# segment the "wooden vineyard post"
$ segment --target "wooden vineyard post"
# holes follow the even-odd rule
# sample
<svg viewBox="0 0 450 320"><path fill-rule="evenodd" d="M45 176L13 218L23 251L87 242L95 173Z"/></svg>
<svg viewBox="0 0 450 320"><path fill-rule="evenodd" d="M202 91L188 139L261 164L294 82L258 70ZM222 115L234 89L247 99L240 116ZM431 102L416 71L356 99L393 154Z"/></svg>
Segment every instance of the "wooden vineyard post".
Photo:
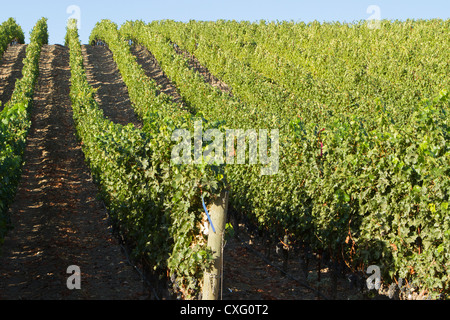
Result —
<svg viewBox="0 0 450 320"><path fill-rule="evenodd" d="M209 210L213 226L214 224L215 233L212 229L211 225L209 226L208 241L207 246L212 249L214 262L211 270L205 270L204 274L202 298L204 300L218 300L221 281L222 267L222 247L227 217L228 201L229 192L225 191L213 202Z"/></svg>

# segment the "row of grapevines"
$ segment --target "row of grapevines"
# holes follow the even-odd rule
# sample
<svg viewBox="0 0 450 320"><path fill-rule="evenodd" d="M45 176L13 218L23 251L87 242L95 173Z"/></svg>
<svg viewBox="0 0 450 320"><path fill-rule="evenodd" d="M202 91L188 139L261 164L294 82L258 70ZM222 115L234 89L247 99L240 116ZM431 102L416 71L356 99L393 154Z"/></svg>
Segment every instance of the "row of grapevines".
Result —
<svg viewBox="0 0 450 320"><path fill-rule="evenodd" d="M221 46L233 51L238 58L295 93L301 91L301 96L305 96L302 85L305 73L310 74L314 81L325 81L329 88L315 92L317 99L338 108L358 104L363 105L367 108L375 105L378 98L392 108L393 114L402 117L411 115L407 112L410 105L417 103L425 97L431 97L438 91L448 86L449 55L447 34L450 22L436 19L427 21L380 21L380 28L370 29L364 22L353 24L330 23L320 24L316 22L307 25L286 22L276 23L261 22L257 24L227 22L216 24L211 32L216 40L222 37ZM265 59L272 63L261 63Z"/></svg>
<svg viewBox="0 0 450 320"><path fill-rule="evenodd" d="M280 173L276 176L259 178L255 175L245 173L240 177L236 176L229 182L234 186L235 179L246 186L242 193L234 192L234 196L246 202L245 209L251 209L261 224L274 229L278 226L306 240L319 250L331 250L335 257L343 253L352 265L378 263L387 277L409 277L412 283L435 291L448 290L448 262L441 257L447 256L448 236L449 153L448 148L448 96L444 90L438 99L414 104L409 109L391 110L376 99L366 113L354 113L350 110L333 113L330 107L315 111L313 115L304 115L310 121L305 122L300 119L281 119L291 124L289 133L292 143L282 145L290 151L281 155ZM252 88L244 73L234 67L239 64L231 53L209 43L214 42L208 35L208 26L202 25L203 30L189 38L186 26L165 21L146 26L154 31L152 42L159 32L165 34L170 41L190 50L203 63L212 71L227 80L231 80L234 94L258 110L264 102L263 98L250 92L262 90L256 85ZM319 121L310 120L319 119L321 111L330 112L328 117ZM254 123L252 117L240 115L242 122ZM229 110L225 109L222 118L226 120Z"/></svg>
<svg viewBox="0 0 450 320"><path fill-rule="evenodd" d="M3 240L7 227L7 213L8 207L14 197L21 172L22 162L22 157L26 142L26 137L31 124L29 117L29 109L31 105L34 91L34 87L39 74L39 60L42 46L48 42L47 20L43 18L37 22L31 33L30 43L27 47L22 73L23 77L16 82L14 91L11 99L0 113L0 218L0 244ZM10 25L10 30L17 30L20 28Z"/></svg>
<svg viewBox="0 0 450 320"><path fill-rule="evenodd" d="M195 297L201 289L203 271L211 265L211 252L207 249L204 235L200 232L203 210L200 191L201 187L206 201L218 196L225 185L220 167L203 164L194 166L185 164L177 165L171 163L171 157L173 144L172 133L175 128L191 128L193 124L193 117L171 102L170 98L158 93L158 88L152 80L148 79L133 59L126 44L118 36L117 27L109 21L104 20L96 25L92 34L104 40L113 51L114 58L122 74L129 91L132 102L144 125L141 131L131 125L123 126L112 123L104 118L93 97L93 91L86 79L78 36L75 30L68 30L66 41L71 49L72 88L71 93L78 134L83 142L83 149L92 171L98 181L111 216L125 236L135 247L133 254L147 261L161 274L169 273L172 281L186 298Z"/></svg>
<svg viewBox="0 0 450 320"><path fill-rule="evenodd" d="M4 52L12 41L17 40L19 44L24 44L25 40L23 31L21 27L16 22L14 18L10 18L6 21L0 25L0 58L2 57Z"/></svg>

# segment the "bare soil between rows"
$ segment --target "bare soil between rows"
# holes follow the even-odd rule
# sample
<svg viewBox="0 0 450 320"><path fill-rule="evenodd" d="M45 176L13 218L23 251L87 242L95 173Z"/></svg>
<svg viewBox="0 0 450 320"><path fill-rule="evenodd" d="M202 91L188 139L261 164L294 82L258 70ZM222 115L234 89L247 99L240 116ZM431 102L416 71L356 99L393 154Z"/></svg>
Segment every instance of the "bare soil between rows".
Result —
<svg viewBox="0 0 450 320"><path fill-rule="evenodd" d="M22 77L23 61L26 55L26 45L10 45L5 51L0 64L0 111L4 108L5 104L11 99L12 94L14 90L16 81Z"/></svg>
<svg viewBox="0 0 450 320"><path fill-rule="evenodd" d="M104 116L113 122L123 125L131 123L138 128L142 128L142 124L135 113L128 95L128 90L113 59L113 55L109 49L103 46L98 46L82 45L82 51L84 58L84 65L89 83L93 88L97 90L95 97L100 107L104 112Z"/></svg>

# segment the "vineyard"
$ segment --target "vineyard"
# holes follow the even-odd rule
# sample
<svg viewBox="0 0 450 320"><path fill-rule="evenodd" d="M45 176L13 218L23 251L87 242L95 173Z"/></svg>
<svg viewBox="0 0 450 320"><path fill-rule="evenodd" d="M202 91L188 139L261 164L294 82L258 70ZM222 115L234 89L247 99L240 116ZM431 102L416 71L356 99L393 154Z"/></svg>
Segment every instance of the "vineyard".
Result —
<svg viewBox="0 0 450 320"><path fill-rule="evenodd" d="M0 130L0 259L4 284L0 284L0 298L6 298L16 267L7 256L42 237L42 248L31 254L40 262L40 252L53 252L55 270L47 273L62 274L70 264L86 265L90 254L121 259L119 254L97 240L112 237L102 215L107 215L115 234L129 251L129 259L147 267L150 278L162 281L174 297L181 299L201 299L204 276L215 264L215 254L207 244L214 227L210 221L211 205L227 196L226 242L231 245L249 237L263 248L257 254L266 262L278 251L283 273L313 292L308 298L336 297L337 278L361 279L364 287L370 265L380 268L382 285L389 298L400 287L400 298L448 298L450 288L450 152L449 148L450 20L382 21L378 29L368 28L367 22L353 23L240 22L220 20L215 22L129 21L120 26L108 20L99 21L90 34L89 46L81 44L74 20L68 25L64 46L48 46L47 20L43 18L36 24L26 45L21 27L11 18L0 26L1 83ZM110 286L127 286L127 292L142 291L130 269L126 279ZM234 268L249 267L225 247L223 258L227 270L227 258L244 263ZM98 266L105 278L121 261ZM259 149L252 142L251 132L258 132ZM231 142L221 138L240 130ZM330 277L332 285L323 285L320 278ZM248 150L239 149L239 141L248 142ZM39 232L20 231L27 224ZM174 161L182 150L185 162ZM225 287L233 286L224 274ZM181 139L175 132L190 135ZM236 254L244 248L232 247ZM265 132L270 137L262 143Z"/></svg>

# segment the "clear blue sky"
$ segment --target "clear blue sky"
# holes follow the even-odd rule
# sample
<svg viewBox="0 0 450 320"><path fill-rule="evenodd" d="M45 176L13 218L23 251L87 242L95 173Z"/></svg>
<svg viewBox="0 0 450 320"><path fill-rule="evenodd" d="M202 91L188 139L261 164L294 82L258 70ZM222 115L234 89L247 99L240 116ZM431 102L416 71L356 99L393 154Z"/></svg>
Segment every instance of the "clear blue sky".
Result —
<svg viewBox="0 0 450 320"><path fill-rule="evenodd" d="M81 23L80 36L83 43L87 43L90 33L96 22L104 18L108 18L120 25L127 20L135 20L139 19L149 22L153 20L172 19L177 21L231 19L240 20L257 21L261 19L268 20L288 20L309 22L313 20L350 22L368 19L374 12L366 13L369 5L376 5L380 8L379 16L383 19L395 20L440 18L445 19L450 19L450 0L409 0L312 0L308 1L300 0L159 0L129 0L123 1L107 0L40 0L34 1L15 0L1 2L0 9L0 22L4 21L13 16L25 31L27 43L29 33L38 19L45 17L49 18L50 44L63 44L67 19L77 11L67 13L67 9L72 5L78 6Z"/></svg>

